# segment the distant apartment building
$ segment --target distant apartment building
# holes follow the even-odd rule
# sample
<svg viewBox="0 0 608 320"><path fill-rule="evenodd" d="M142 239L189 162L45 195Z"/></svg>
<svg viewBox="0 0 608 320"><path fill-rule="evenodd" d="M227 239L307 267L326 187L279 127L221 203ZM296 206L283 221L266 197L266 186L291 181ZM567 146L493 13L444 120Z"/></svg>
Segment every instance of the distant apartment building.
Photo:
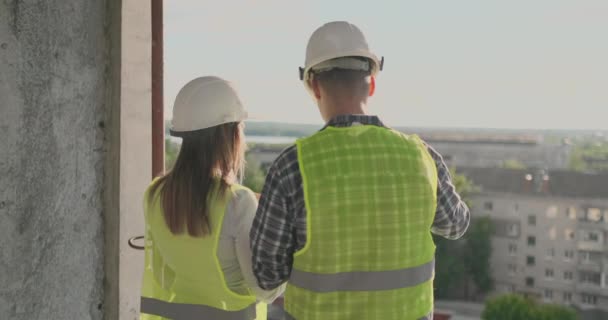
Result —
<svg viewBox="0 0 608 320"><path fill-rule="evenodd" d="M427 133L421 134L421 138L442 154L448 164L457 167L504 167L509 165L518 164L524 167L554 169L568 169L572 150L572 146L566 142L560 143L550 143L543 141L542 135L534 135L515 134L507 135L484 135L469 133L457 134Z"/></svg>
<svg viewBox="0 0 608 320"><path fill-rule="evenodd" d="M542 135L508 134L481 134L469 132L453 133L434 132L430 130L420 134L421 138L442 154L444 159L448 165L458 167L464 166L469 167L504 167L510 165L517 164L523 167L554 169L568 169L572 150L572 146L567 143L550 143L543 141ZM261 162L263 167L267 168L282 150L285 146L271 145L260 145L252 147L250 153Z"/></svg>
<svg viewBox="0 0 608 320"><path fill-rule="evenodd" d="M460 168L460 172L469 177L480 189L472 198L473 204L472 216L490 216L494 224L494 233L492 241L493 254L491 260L492 273L495 280L495 293L520 293L547 302L574 306L581 310L600 309L608 311L608 174L585 174L566 171L536 171L483 168Z"/></svg>

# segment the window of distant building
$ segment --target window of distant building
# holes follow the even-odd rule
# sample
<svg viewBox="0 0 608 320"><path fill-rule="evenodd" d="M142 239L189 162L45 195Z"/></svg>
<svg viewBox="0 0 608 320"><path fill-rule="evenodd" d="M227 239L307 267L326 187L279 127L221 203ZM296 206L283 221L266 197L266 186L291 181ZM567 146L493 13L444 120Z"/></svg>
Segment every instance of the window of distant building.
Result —
<svg viewBox="0 0 608 320"><path fill-rule="evenodd" d="M510 224L509 224L507 228L508 228L507 231L508 235L512 237L518 237L519 235L519 231L518 224L514 223Z"/></svg>
<svg viewBox="0 0 608 320"><path fill-rule="evenodd" d="M548 207L546 214L548 218L555 218L557 216L558 208L558 207L553 205L553 206Z"/></svg>
<svg viewBox="0 0 608 320"><path fill-rule="evenodd" d="M546 258L549 259L553 259L553 258L555 255L555 250L554 248L551 248L547 249L547 251Z"/></svg>
<svg viewBox="0 0 608 320"><path fill-rule="evenodd" d="M514 276L516 274L517 270L517 266L514 264L508 264L508 273L510 276Z"/></svg>
<svg viewBox="0 0 608 320"><path fill-rule="evenodd" d="M554 270L552 269L546 269L545 272L545 277L549 279L553 279L554 277Z"/></svg>
<svg viewBox="0 0 608 320"><path fill-rule="evenodd" d="M577 217L577 212L576 207L572 206L567 209L567 217L572 220L575 220Z"/></svg>
<svg viewBox="0 0 608 320"><path fill-rule="evenodd" d="M535 246L536 242L536 237L534 236L528 236L527 241L528 246L533 247Z"/></svg>
<svg viewBox="0 0 608 320"><path fill-rule="evenodd" d="M544 298L547 300L551 300L553 297L553 291L548 289L545 289L544 292Z"/></svg>
<svg viewBox="0 0 608 320"><path fill-rule="evenodd" d="M549 237L551 240L555 240L557 237L557 230L555 226L553 226L549 231Z"/></svg>
<svg viewBox="0 0 608 320"><path fill-rule="evenodd" d="M517 245L512 243L511 242L508 246L508 251L510 255L515 255L517 252Z"/></svg>
<svg viewBox="0 0 608 320"><path fill-rule="evenodd" d="M573 240L575 238L575 234L573 230L571 229L565 229L564 232L565 240Z"/></svg>
<svg viewBox="0 0 608 320"><path fill-rule="evenodd" d="M588 208L587 211L587 220L595 222L597 222L601 221L602 217L601 210L598 208Z"/></svg>
<svg viewBox="0 0 608 320"><path fill-rule="evenodd" d="M535 264L535 257L533 256L527 256L526 261L527 266L534 266Z"/></svg>
<svg viewBox="0 0 608 320"><path fill-rule="evenodd" d="M484 205L484 209L490 211L494 210L493 209L493 203L491 202L485 202Z"/></svg>
<svg viewBox="0 0 608 320"><path fill-rule="evenodd" d="M581 301L583 304L590 305L597 305L597 296L589 294L583 294L585 293L581 294Z"/></svg>
<svg viewBox="0 0 608 320"><path fill-rule="evenodd" d="M526 286L529 287L534 287L534 278L530 277L526 277L525 280Z"/></svg>
<svg viewBox="0 0 608 320"><path fill-rule="evenodd" d="M534 215L528 215L528 225L535 226L536 224L536 216Z"/></svg>
<svg viewBox="0 0 608 320"><path fill-rule="evenodd" d="M572 294L569 292L564 292L563 295L563 301L566 302L571 302L572 300Z"/></svg>
<svg viewBox="0 0 608 320"><path fill-rule="evenodd" d="M590 252L586 251L580 251L579 254L581 262L585 263L589 263L591 261L591 257Z"/></svg>
<svg viewBox="0 0 608 320"><path fill-rule="evenodd" d="M573 259L574 257L574 252L571 250L565 250L564 253L565 260L569 260L568 261Z"/></svg>
<svg viewBox="0 0 608 320"><path fill-rule="evenodd" d="M573 272L569 271L565 271L564 274L564 280L570 281L573 280Z"/></svg>
<svg viewBox="0 0 608 320"><path fill-rule="evenodd" d="M599 233L595 231L583 231L582 234L583 241L594 242L599 242Z"/></svg>

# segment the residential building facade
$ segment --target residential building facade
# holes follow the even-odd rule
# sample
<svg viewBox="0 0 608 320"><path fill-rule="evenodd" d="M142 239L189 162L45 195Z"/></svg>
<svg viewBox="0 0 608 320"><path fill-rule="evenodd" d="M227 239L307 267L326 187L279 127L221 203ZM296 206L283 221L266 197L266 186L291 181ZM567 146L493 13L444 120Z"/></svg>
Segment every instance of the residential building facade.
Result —
<svg viewBox="0 0 608 320"><path fill-rule="evenodd" d="M562 171L558 172L535 172L519 170L472 168L464 168L459 171L467 176L481 189L472 196L472 213L473 217L488 216L493 220L493 228L491 268L495 284L494 294L507 293L519 293L536 298L541 301L575 306L580 309L608 309L608 174L586 174Z"/></svg>

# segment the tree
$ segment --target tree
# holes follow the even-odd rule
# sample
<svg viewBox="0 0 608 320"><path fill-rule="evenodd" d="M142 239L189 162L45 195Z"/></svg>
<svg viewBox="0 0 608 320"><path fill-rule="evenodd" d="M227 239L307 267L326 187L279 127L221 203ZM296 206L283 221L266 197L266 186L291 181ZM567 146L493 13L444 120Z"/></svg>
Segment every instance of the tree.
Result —
<svg viewBox="0 0 608 320"><path fill-rule="evenodd" d="M464 267L467 274L473 282L476 288L478 293L483 294L487 293L493 288L493 280L491 276L490 260L492 250L491 245L492 225L489 217L480 217L473 221L465 237L466 243L463 252ZM465 294L468 298L469 293L466 289Z"/></svg>
<svg viewBox="0 0 608 320"><path fill-rule="evenodd" d="M472 181L468 179L465 175L458 174L456 170L453 167L450 171L451 177L456 190L468 206L471 208L472 204L470 201L470 196L474 193L478 191L478 187L474 185Z"/></svg>
<svg viewBox="0 0 608 320"><path fill-rule="evenodd" d="M512 294L508 294L491 299L487 301L482 316L482 320L517 320L521 319L534 320L577 320L577 315L575 311L567 307L556 305L546 304L548 305L538 304L532 300L523 297L519 295Z"/></svg>
<svg viewBox="0 0 608 320"><path fill-rule="evenodd" d="M482 317L483 320L516 320L523 319L532 320L534 315L534 305L532 301L521 296L517 295L509 294L490 299L486 302Z"/></svg>
<svg viewBox="0 0 608 320"><path fill-rule="evenodd" d="M542 305L537 309L536 314L536 320L574 320L578 319L578 316L574 309L558 305L552 304Z"/></svg>
<svg viewBox="0 0 608 320"><path fill-rule="evenodd" d="M526 167L521 161L514 159L510 159L503 161L502 167L508 169L526 169Z"/></svg>
<svg viewBox="0 0 608 320"><path fill-rule="evenodd" d="M462 251L462 244L458 241L449 240L439 236L434 236L436 248L436 256L435 277L434 281L435 287L435 297L439 299L449 299L453 297L453 292L463 287L465 277L465 268L463 259L458 253Z"/></svg>
<svg viewBox="0 0 608 320"><path fill-rule="evenodd" d="M250 156L246 156L246 166L244 174L243 185L249 188L253 191L257 193L261 193L265 180L265 175L261 168L260 163L254 158Z"/></svg>
<svg viewBox="0 0 608 320"><path fill-rule="evenodd" d="M181 145L166 138L165 141L165 169L166 171L170 170L173 166L176 160L179 153L180 147Z"/></svg>
<svg viewBox="0 0 608 320"><path fill-rule="evenodd" d="M574 170L581 171L604 172L608 172L608 142L596 142L594 143L586 143L578 146L572 151L570 162L570 168Z"/></svg>
<svg viewBox="0 0 608 320"><path fill-rule="evenodd" d="M448 240L439 236L434 236L437 249L436 254L436 272L435 281L437 298L442 299L460 298L462 294L465 299L470 299L470 283L475 286L475 292L483 295L492 289L493 284L490 267L492 223L488 217L481 217L472 221L468 231L461 240L457 241ZM471 194L477 191L477 187L465 176L458 174L455 170L451 170L452 179L456 189L461 197L469 207L473 205L470 200Z"/></svg>

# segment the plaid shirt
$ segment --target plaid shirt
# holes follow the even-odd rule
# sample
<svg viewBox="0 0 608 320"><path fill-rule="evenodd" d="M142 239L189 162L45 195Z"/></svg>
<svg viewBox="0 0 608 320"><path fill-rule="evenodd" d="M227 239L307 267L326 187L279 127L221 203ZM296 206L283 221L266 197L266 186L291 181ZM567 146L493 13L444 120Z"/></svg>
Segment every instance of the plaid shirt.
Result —
<svg viewBox="0 0 608 320"><path fill-rule="evenodd" d="M303 248L306 242L306 212L302 182L298 161L297 147L293 145L282 152L270 167L250 234L252 249L252 257L253 271L261 288L268 290L278 287L289 279L293 262L293 253ZM449 239L457 239L463 235L468 227L470 218L469 209L456 192L447 167L439 153L427 145L428 151L436 163L438 175L437 202L437 209L431 232ZM368 125L385 126L378 117L365 115L343 115L333 119L325 126L347 127L357 123Z"/></svg>

